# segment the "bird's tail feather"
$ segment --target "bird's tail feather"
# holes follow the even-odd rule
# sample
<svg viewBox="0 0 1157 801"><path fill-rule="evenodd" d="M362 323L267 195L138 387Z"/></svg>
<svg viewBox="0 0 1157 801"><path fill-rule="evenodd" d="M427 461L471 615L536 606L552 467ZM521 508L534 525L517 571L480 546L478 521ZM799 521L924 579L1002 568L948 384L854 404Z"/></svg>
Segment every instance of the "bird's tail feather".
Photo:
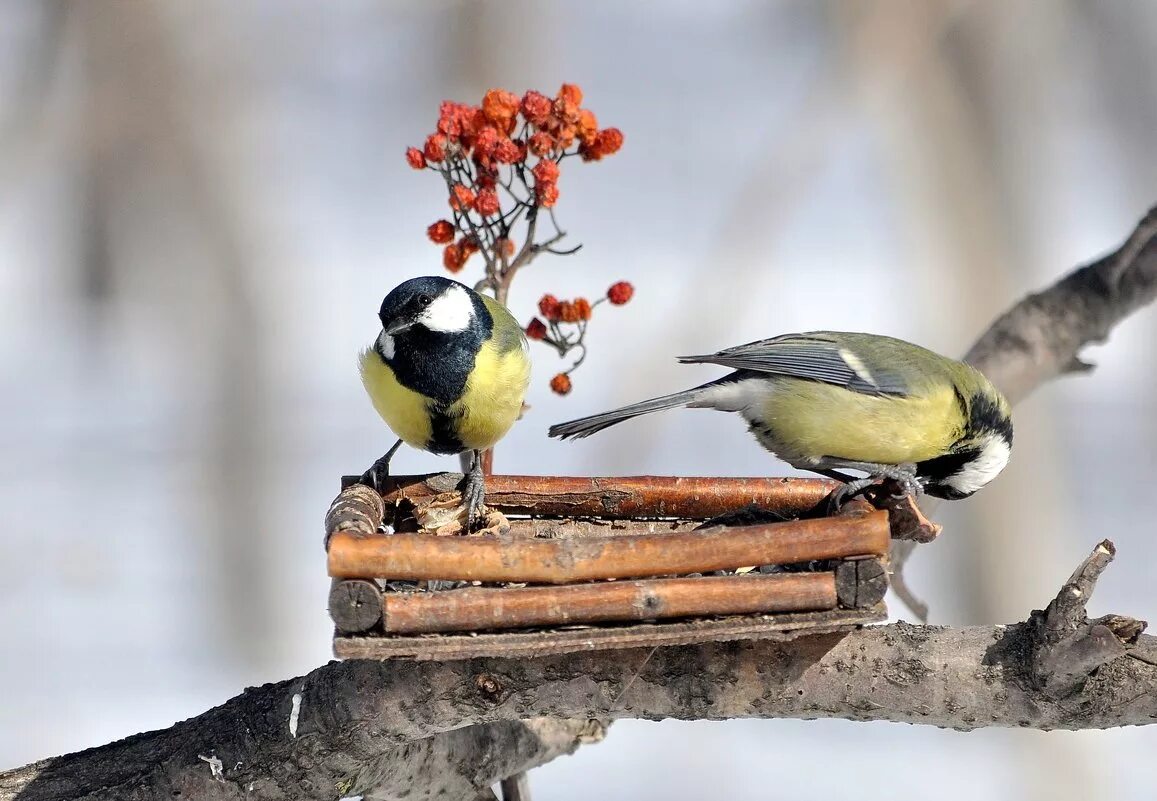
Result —
<svg viewBox="0 0 1157 801"><path fill-rule="evenodd" d="M641 415L687 405L698 398L704 387L693 389L651 399L610 411L554 425L548 430L549 436L562 439L581 438L588 436L618 423Z"/></svg>

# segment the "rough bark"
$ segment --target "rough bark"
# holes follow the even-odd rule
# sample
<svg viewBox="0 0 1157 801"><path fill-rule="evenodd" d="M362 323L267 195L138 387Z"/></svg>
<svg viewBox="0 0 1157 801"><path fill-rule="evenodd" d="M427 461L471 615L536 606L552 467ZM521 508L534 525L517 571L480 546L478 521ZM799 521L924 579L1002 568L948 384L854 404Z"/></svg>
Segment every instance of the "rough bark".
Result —
<svg viewBox="0 0 1157 801"><path fill-rule="evenodd" d="M354 703L364 677L336 670L346 663L333 662L304 677L250 689L221 706L162 731L140 734L102 747L39 762L0 774L0 801L20 801L198 799L282 799L330 801L354 795L370 801L405 798L411 801L429 798L476 799L491 797L489 786L574 750L582 743L602 740L607 725L597 720L507 720L437 732L429 736L404 738L391 730L390 721L351 716L365 706ZM347 699L336 709L310 709L312 704L339 697ZM291 732L295 697L300 697L295 737Z"/></svg>
<svg viewBox="0 0 1157 801"><path fill-rule="evenodd" d="M227 703L171 728L0 774L0 801L78 798L322 799L361 794L373 799L430 797L477 798L492 783L570 750L585 737L600 735L603 724L554 719L668 718L697 719L830 717L919 723L964 730L993 726L1045 729L1088 729L1157 723L1157 639L1140 634L1145 623L1116 615L1089 621L1084 610L1098 575L1113 557L1113 545L1100 543L1044 611L1034 612L1026 623L958 629L900 623L780 642L733 643L579 654L533 659L482 659L440 663L357 660L328 664L301 678L250 689Z"/></svg>

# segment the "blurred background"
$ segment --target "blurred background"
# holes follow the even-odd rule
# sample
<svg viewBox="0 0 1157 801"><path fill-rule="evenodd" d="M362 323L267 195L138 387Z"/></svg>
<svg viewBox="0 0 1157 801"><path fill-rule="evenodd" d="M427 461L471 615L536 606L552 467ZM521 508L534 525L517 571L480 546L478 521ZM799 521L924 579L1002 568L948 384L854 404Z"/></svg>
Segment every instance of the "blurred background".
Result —
<svg viewBox="0 0 1157 801"><path fill-rule="evenodd" d="M599 307L589 335L591 354L568 398L551 395L546 382L563 364L539 346L529 413L497 450L496 470L519 473L764 475L791 472L759 449L733 417L694 411L650 417L579 444L546 439L547 424L709 379L716 370L676 365L672 357L786 332L828 327L890 333L958 356L996 315L1017 298L1119 244L1157 197L1157 5L1149 2L582 2L129 2L9 0L0 5L0 641L0 768L98 744L195 715L251 685L307 672L331 656L320 521L343 473L360 472L393 441L362 393L354 356L376 333L379 298L403 278L442 270L423 229L446 211L439 179L407 168L402 151L432 130L442 98L478 102L487 87L555 92L562 81L579 83L602 124L622 128L627 144L614 158L564 170L558 213L580 255L541 258L515 282L511 306L525 320L542 292L596 297L619 278L636 284L636 300L624 308ZM1005 475L974 499L940 508L946 534L911 560L909 582L932 605L932 622L959 625L1019 620L1046 602L1097 540L1110 535L1120 549L1089 610L1157 619L1150 496L1157 465L1157 312L1142 310L1089 353L1099 370L1046 387L1016 409L1017 449ZM615 724L607 740L533 773L540 798L839 798L1142 799L1157 781L1157 728L1088 733L970 732L836 721L629 722ZM456 462L402 450L394 465L402 473L455 468Z"/></svg>

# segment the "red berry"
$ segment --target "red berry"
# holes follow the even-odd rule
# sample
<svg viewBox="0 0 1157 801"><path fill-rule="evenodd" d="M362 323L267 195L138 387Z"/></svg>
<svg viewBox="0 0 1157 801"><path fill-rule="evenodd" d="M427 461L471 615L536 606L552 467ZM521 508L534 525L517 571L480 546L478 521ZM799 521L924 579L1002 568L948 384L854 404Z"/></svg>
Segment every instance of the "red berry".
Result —
<svg viewBox="0 0 1157 801"><path fill-rule="evenodd" d="M626 304L632 298L634 291L633 285L625 281L621 281L614 284L608 289L607 296L608 300L613 304L618 305Z"/></svg>

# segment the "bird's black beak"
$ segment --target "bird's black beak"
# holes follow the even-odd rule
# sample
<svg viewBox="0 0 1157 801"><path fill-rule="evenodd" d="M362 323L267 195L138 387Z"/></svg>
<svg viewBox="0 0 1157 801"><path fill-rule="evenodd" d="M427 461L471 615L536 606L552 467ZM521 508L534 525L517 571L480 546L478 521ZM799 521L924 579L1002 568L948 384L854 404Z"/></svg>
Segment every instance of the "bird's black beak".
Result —
<svg viewBox="0 0 1157 801"><path fill-rule="evenodd" d="M403 319L396 319L388 324L383 323L383 330L386 335L392 336L413 326L416 321Z"/></svg>

